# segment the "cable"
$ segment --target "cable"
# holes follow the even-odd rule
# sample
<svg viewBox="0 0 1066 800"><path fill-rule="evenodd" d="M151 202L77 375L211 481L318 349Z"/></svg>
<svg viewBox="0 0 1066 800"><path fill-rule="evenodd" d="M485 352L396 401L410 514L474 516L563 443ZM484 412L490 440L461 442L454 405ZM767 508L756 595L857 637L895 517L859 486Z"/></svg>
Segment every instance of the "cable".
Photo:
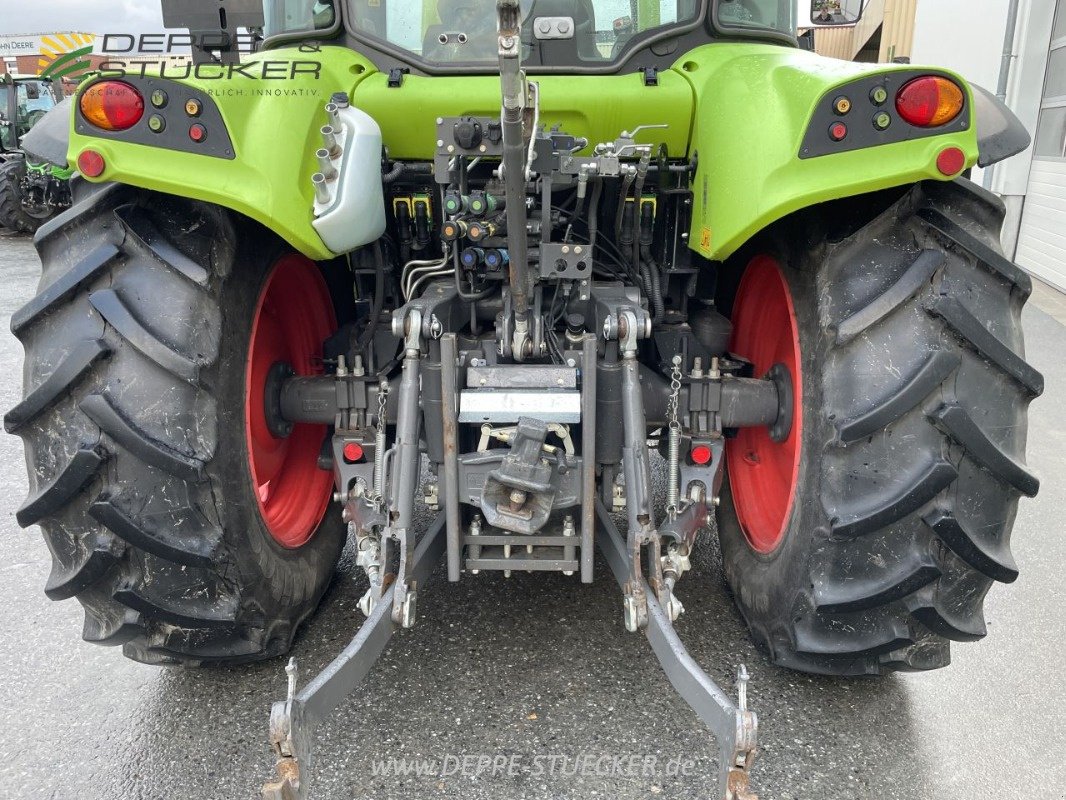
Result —
<svg viewBox="0 0 1066 800"><path fill-rule="evenodd" d="M531 81L528 85L530 90L530 94L534 95L533 100L533 108L534 114L532 124L525 171L525 180L528 181L532 178L532 166L535 154L535 146L537 135L537 130L539 126L540 113L539 100L540 102L539 88L539 84Z"/></svg>
<svg viewBox="0 0 1066 800"><path fill-rule="evenodd" d="M626 202L628 198L630 188L635 178L635 172L630 172L625 177L622 185L615 223L615 239L620 238L623 218Z"/></svg>

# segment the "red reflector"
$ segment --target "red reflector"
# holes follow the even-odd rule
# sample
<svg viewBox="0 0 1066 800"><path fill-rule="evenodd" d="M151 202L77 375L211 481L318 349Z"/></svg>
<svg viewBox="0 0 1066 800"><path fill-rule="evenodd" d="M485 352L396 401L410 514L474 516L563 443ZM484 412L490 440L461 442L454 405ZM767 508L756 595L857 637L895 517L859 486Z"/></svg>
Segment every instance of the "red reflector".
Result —
<svg viewBox="0 0 1066 800"><path fill-rule="evenodd" d="M842 141L847 135L848 131L847 127L844 123L838 122L830 126L829 132L830 138L834 141Z"/></svg>
<svg viewBox="0 0 1066 800"><path fill-rule="evenodd" d="M80 107L82 114L89 123L99 128L110 131L125 131L137 124L143 116L145 104L142 95L132 85L119 81L103 81L90 86L80 97Z"/></svg>
<svg viewBox="0 0 1066 800"><path fill-rule="evenodd" d="M965 166L965 156L962 150L956 147L948 147L941 151L937 158L937 167L940 172L946 176L953 176L962 171Z"/></svg>
<svg viewBox="0 0 1066 800"><path fill-rule="evenodd" d="M706 465L712 460L712 450L707 446L703 445L699 445L691 449L690 456L693 463L700 465Z"/></svg>
<svg viewBox="0 0 1066 800"><path fill-rule="evenodd" d="M85 177L94 178L101 176L105 170L106 166L105 160L101 154L93 150L84 150L78 157L77 163L79 172Z"/></svg>
<svg viewBox="0 0 1066 800"><path fill-rule="evenodd" d="M352 442L347 442L343 448L343 456L346 462L351 463L355 463L363 460L364 456L364 450L358 443Z"/></svg>
<svg viewBox="0 0 1066 800"><path fill-rule="evenodd" d="M943 77L927 76L912 80L903 86L899 91L896 98L896 108L901 117L910 124L921 127L935 127L943 125L955 119L962 110L964 98L963 91L953 82Z"/></svg>
<svg viewBox="0 0 1066 800"><path fill-rule="evenodd" d="M195 124L191 126L189 133L190 138L195 142L200 143L207 139L207 130L203 125Z"/></svg>

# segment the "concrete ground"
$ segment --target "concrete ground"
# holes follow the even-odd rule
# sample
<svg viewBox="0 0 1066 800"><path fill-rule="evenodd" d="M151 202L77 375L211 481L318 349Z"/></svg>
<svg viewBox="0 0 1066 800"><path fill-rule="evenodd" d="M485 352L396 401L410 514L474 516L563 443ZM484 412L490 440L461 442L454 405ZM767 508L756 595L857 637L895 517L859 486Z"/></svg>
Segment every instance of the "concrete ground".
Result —
<svg viewBox="0 0 1066 800"><path fill-rule="evenodd" d="M450 586L437 575L421 594L418 628L400 634L364 686L322 727L316 757L317 798L331 798L710 797L715 773L715 747L706 731L666 682L644 639L624 633L618 589L600 562L597 583L585 588L574 579L516 575L512 580L483 575ZM1066 329L1039 305L1066 322L1066 301L1041 286L1025 317L1031 361L1047 376L1047 392L1033 406L1029 463L1044 481L1039 497L1021 504L1013 542L1022 576L1014 586L995 586L986 604L990 635L980 643L954 647L954 665L937 673L848 680L811 677L773 667L755 652L719 574L717 546L708 536L680 593L688 610L678 627L694 656L715 679L729 686L736 664L745 661L751 674L750 703L759 714L761 751L752 777L760 798L938 798L945 800L1066 797L1066 685L1061 677L1066 633L1066 544L1062 521L1066 514L1066 428L1058 415L1066 392ZM42 593L50 558L37 530L18 530L13 514L27 493L22 448L16 437L0 436L0 534L5 555L0 570L0 732L0 797L76 800L152 798L253 798L273 767L266 738L269 703L284 695L284 660L239 669L169 670L142 666L80 640L81 612L76 602L50 603ZM22 352L6 330L10 314L33 295L40 268L29 239L0 238L0 409L8 409L20 399ZM347 557L323 606L294 649L307 677L344 646L361 621L354 566ZM525 771L515 776L438 774L464 756L513 756ZM608 767L574 775L573 759L585 753L600 756L656 756L654 773ZM437 760L436 776L375 777L374 763L392 758ZM675 756L691 760L682 776L667 767Z"/></svg>

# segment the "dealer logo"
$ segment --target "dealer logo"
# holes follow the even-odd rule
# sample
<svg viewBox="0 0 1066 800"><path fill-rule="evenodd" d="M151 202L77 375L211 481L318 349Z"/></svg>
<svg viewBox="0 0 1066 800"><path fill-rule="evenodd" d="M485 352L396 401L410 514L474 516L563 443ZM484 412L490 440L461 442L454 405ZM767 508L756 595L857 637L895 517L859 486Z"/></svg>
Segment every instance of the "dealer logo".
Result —
<svg viewBox="0 0 1066 800"><path fill-rule="evenodd" d="M92 54L95 42L94 34L68 33L41 37L39 68L41 77L62 78L78 78L91 69L92 65L88 57Z"/></svg>

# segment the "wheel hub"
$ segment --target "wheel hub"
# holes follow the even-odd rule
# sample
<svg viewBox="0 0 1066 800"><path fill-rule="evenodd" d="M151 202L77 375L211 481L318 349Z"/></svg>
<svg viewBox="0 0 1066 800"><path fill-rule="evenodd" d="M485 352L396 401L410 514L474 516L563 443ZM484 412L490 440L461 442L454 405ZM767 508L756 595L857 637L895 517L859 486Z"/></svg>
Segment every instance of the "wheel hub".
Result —
<svg viewBox="0 0 1066 800"><path fill-rule="evenodd" d="M323 342L336 328L334 312L326 284L314 263L296 254L280 258L270 271L262 289L253 318L247 362L245 411L249 469L261 516L274 540L286 547L297 548L309 541L326 511L332 494L333 474L318 467L318 457L328 429L322 425L284 423L276 406L280 382L292 375L310 376L320 369Z"/></svg>
<svg viewBox="0 0 1066 800"><path fill-rule="evenodd" d="M801 452L802 430L802 377L798 327L790 290L785 276L776 260L768 256L759 256L750 263L743 277L734 302L732 351L753 363L755 376L771 378L777 386L782 412L773 428L753 427L739 429L735 438L728 440L726 446L726 463L737 515L749 545L759 553L770 553L777 549L784 539L795 498Z"/></svg>

